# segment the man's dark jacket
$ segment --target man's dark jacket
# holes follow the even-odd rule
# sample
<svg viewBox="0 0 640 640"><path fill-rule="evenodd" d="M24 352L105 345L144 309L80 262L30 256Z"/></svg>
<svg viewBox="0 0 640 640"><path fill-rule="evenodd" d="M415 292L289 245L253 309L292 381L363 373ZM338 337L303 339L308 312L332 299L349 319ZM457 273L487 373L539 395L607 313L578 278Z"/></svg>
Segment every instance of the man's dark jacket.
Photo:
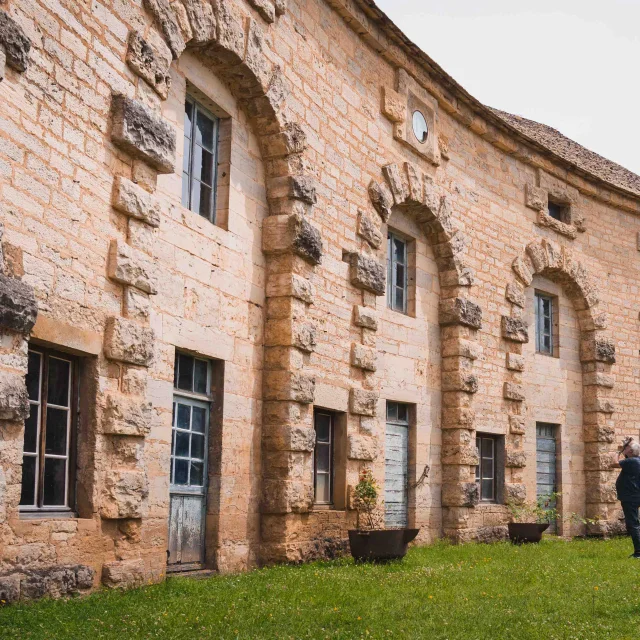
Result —
<svg viewBox="0 0 640 640"><path fill-rule="evenodd" d="M616 482L617 498L622 502L631 502L640 504L640 458L636 457L630 457L619 461L621 467L621 471Z"/></svg>

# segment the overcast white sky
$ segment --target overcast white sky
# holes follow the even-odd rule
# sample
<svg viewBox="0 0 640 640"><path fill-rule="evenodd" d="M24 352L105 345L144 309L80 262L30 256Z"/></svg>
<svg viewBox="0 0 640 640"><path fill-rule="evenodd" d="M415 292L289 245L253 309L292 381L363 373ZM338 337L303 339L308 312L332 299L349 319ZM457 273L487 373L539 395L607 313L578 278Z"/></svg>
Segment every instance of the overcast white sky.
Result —
<svg viewBox="0 0 640 640"><path fill-rule="evenodd" d="M640 174L640 29L640 0L377 0L378 5L406 34L468 91L485 104L550 125L586 147Z"/></svg>

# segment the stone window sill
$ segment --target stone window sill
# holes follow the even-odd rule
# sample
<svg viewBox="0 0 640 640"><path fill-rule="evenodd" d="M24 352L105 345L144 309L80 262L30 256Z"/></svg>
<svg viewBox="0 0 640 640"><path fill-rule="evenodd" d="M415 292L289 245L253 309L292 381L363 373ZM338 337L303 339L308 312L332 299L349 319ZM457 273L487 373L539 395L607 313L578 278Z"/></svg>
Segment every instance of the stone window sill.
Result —
<svg viewBox="0 0 640 640"><path fill-rule="evenodd" d="M72 519L79 519L79 517L74 511L21 511L19 514L19 520L49 520Z"/></svg>
<svg viewBox="0 0 640 640"><path fill-rule="evenodd" d="M549 228L571 239L575 239L577 236L577 228L573 225L567 224L553 218L543 211L539 212L537 224L540 226Z"/></svg>

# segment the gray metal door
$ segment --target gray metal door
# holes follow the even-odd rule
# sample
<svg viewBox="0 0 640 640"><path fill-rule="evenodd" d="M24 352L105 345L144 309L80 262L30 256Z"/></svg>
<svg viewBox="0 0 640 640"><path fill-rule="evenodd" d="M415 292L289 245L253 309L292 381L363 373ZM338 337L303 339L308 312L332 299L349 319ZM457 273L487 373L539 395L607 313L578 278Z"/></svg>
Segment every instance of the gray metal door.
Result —
<svg viewBox="0 0 640 640"><path fill-rule="evenodd" d="M204 562L204 543L206 500L208 437L210 403L175 395L173 405L173 415L170 494L169 544L168 565L174 569L186 569L198 567Z"/></svg>
<svg viewBox="0 0 640 640"><path fill-rule="evenodd" d="M557 429L557 425L545 423L536 423L536 461L537 483L537 497L549 495L557 491L556 471L557 463L557 443L556 439ZM555 530L555 522L552 522L549 530ZM549 505L555 508L555 501Z"/></svg>
<svg viewBox="0 0 640 640"><path fill-rule="evenodd" d="M395 412L389 405L386 428L385 447L385 485L384 489L385 511L385 527L408 527L408 451L409 429L408 420L401 418L407 414L405 405L400 405L400 420L397 416L397 403ZM390 415L391 411L395 415ZM404 414L402 408L404 406Z"/></svg>

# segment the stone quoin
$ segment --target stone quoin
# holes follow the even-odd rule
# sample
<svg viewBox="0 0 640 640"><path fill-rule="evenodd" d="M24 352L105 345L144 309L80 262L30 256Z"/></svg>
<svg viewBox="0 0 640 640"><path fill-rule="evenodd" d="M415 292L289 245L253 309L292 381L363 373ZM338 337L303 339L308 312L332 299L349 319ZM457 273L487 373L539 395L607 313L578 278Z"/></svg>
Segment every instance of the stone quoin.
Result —
<svg viewBox="0 0 640 640"><path fill-rule="evenodd" d="M505 538L508 501L524 502L550 486L560 491L558 534L615 534L620 528L610 457L622 436L638 436L640 177L586 150L547 126L481 105L413 44L368 0L145 0L135 3L7 0L0 4L0 579L0 598L8 602L162 581L168 572L206 568L229 573L277 562L300 562L343 553L356 519L352 497L361 470L370 467L385 492L386 524L420 528L418 544L446 537L456 542ZM588 528L569 518L571 511L591 519Z"/></svg>

